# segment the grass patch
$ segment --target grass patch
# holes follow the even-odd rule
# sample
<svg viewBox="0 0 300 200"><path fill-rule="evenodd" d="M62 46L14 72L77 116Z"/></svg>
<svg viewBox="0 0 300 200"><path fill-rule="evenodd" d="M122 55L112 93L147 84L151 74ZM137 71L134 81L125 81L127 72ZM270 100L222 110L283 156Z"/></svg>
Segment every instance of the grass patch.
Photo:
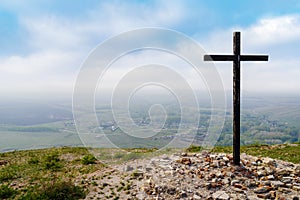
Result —
<svg viewBox="0 0 300 200"><path fill-rule="evenodd" d="M296 143L292 144L271 145L258 144L246 146L241 146L241 153L245 153L249 155L265 157L269 157L275 159L291 162L296 164L300 164L300 145L299 143ZM232 153L232 147L231 147L225 146L227 147L216 147L211 151L213 152L217 152Z"/></svg>
<svg viewBox="0 0 300 200"><path fill-rule="evenodd" d="M45 168L45 169L50 170L56 171L62 168L63 166L63 165L60 161L59 154L56 152L52 152L49 154L45 155L44 159L44 163L43 164Z"/></svg>
<svg viewBox="0 0 300 200"><path fill-rule="evenodd" d="M7 185L1 185L0 188L0 199L4 199L13 198L18 192L15 190L11 188Z"/></svg>
<svg viewBox="0 0 300 200"><path fill-rule="evenodd" d="M110 158L107 163L112 164L119 163L134 159L147 158L163 154L171 154L175 152L182 152L182 149L176 149L157 151L154 149L129 149L126 151L118 149L99 149L91 154L86 148L70 147L62 147L60 148L55 148L35 150L17 151L4 153L0 153L0 157L4 159L9 163L0 167L0 195L0 199L21 199L25 200L30 199L41 199L40 196L44 199L74 199L82 198L87 192L86 184L90 184L90 186L99 187L93 182L94 180L80 182L79 176L85 180L84 175L100 170L99 173L106 166L97 162L96 158L102 162L102 158ZM257 144L250 146L241 146L241 153L246 153L250 155L266 157L283 160L295 163L300 163L300 143L269 146ZM115 187L116 191L122 191L129 192L132 184L128 182L120 183L119 187ZM217 146L211 152L217 152L232 153L232 147L228 147ZM201 152L202 148L197 146L192 146L186 150L189 152ZM23 186L16 191L8 186L13 182ZM138 172L134 171L130 178L139 178ZM58 195L56 196L51 196L50 192ZM78 185L73 185L76 179ZM103 173L101 176L110 176Z"/></svg>
<svg viewBox="0 0 300 200"><path fill-rule="evenodd" d="M0 183L10 180L16 179L17 178L21 176L16 172L18 172L18 168L20 168L16 165L9 165L11 166L6 166L2 168L0 168Z"/></svg>
<svg viewBox="0 0 300 200"><path fill-rule="evenodd" d="M245 153L249 155L264 157L268 157L285 161L291 162L296 164L300 164L300 142L295 142L297 143L289 144L272 145L260 144L254 144L246 146L241 146L241 153ZM213 152L226 153L230 153L229 154L233 152L233 147L231 146L216 146L210 151ZM201 146L197 146L191 145L190 147L186 149L186 152L201 152L202 148Z"/></svg>
<svg viewBox="0 0 300 200"><path fill-rule="evenodd" d="M79 186L75 186L74 184L69 181L68 182L64 181L50 181L52 182L44 183L39 189L35 190L31 190L19 199L24 200L67 200L76 200L80 199L85 198L86 194L86 193L83 188Z"/></svg>
<svg viewBox="0 0 300 200"><path fill-rule="evenodd" d="M186 149L187 152L196 153L197 152L201 152L202 148L203 147L199 146L192 145Z"/></svg>
<svg viewBox="0 0 300 200"><path fill-rule="evenodd" d="M83 157L81 161L82 161L82 164L86 165L91 164L95 164L97 160L95 156L91 154L87 154L89 155L86 155Z"/></svg>
<svg viewBox="0 0 300 200"><path fill-rule="evenodd" d="M33 157L28 160L28 164L35 165L39 163L39 159L37 157Z"/></svg>
<svg viewBox="0 0 300 200"><path fill-rule="evenodd" d="M71 184L77 179L85 174L94 172L105 167L103 164L85 165L82 164L81 160L84 156L89 154L88 150L84 148L72 147L63 147L59 148L54 148L35 150L16 151L12 152L0 153L0 157L5 159L9 164L0 167L0 192L1 194L0 199L6 199L2 196L11 196L6 198L13 199L76 199L78 197L83 197L82 190L83 185L79 184L78 187ZM13 182L18 185L22 185L22 188L18 189L18 193L13 192L13 188L7 188L7 185L9 185ZM60 194L60 196L51 196L47 191ZM70 196L64 196L63 193L72 195Z"/></svg>

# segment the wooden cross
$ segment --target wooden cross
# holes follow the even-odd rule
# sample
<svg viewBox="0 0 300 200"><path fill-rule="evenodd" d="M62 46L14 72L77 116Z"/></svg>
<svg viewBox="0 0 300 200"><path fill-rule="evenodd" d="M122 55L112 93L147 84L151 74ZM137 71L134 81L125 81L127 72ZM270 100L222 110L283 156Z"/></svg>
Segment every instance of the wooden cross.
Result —
<svg viewBox="0 0 300 200"><path fill-rule="evenodd" d="M204 61L233 61L233 150L234 164L236 165L240 165L240 61L268 61L268 55L240 55L240 32L234 32L233 35L233 55L204 55Z"/></svg>

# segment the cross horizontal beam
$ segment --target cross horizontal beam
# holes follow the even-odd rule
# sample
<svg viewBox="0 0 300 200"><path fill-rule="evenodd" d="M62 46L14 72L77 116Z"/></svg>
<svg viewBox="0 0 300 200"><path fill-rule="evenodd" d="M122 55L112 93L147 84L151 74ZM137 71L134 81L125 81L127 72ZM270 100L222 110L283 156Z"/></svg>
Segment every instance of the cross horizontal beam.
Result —
<svg viewBox="0 0 300 200"><path fill-rule="evenodd" d="M232 61L234 60L236 56L232 55L204 55L204 61ZM240 61L268 61L268 56L266 55L240 55Z"/></svg>
<svg viewBox="0 0 300 200"><path fill-rule="evenodd" d="M268 61L268 55L241 55L240 58L241 61Z"/></svg>

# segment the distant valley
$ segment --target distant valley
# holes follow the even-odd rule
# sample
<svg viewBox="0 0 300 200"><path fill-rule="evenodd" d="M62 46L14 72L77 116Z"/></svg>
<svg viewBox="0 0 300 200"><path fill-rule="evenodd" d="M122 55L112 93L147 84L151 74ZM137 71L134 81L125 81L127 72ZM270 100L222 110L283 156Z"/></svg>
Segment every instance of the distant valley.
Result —
<svg viewBox="0 0 300 200"><path fill-rule="evenodd" d="M78 134L73 120L72 107L70 103L54 102L16 102L2 102L0 105L0 152L22 149L33 149L50 147L55 146L89 146L83 137L89 137L88 141L104 140L103 146L107 140L102 139L105 137L122 148L143 148L159 148L167 144L174 139L175 136L185 144L192 143L198 146L208 134L208 127L211 119L211 115L209 101L200 102L200 121L197 129L193 130L195 134L190 136L186 133L181 133L177 131L180 122L183 127L189 127L189 118L181 122L180 113L172 108L174 102L170 102L164 101L163 105L169 107L172 112L169 113L163 128L155 135L146 139L135 138L123 133L111 115L110 106L102 104L96 105L96 109L99 124L92 124L86 128L86 135L82 135ZM242 145L246 145L259 143L264 144L275 144L296 142L299 141L300 125L300 98L294 97L280 97L276 96L266 97L255 97L245 96L242 102L241 131L241 141ZM151 102L141 99L133 106L131 117L138 126L146 127L151 122L148 113L148 109ZM232 144L232 120L230 102L226 111L224 127L217 143L217 145L227 146ZM94 143L100 147L102 143Z"/></svg>

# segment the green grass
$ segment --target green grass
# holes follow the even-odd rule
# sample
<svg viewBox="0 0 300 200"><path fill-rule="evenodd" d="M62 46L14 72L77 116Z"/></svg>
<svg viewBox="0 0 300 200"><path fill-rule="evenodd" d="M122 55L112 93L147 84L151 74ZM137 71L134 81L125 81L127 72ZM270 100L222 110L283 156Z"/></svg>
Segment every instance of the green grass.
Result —
<svg viewBox="0 0 300 200"><path fill-rule="evenodd" d="M0 167L0 195L0 199L5 198L2 196L9 196L8 199L75 199L84 198L87 191L80 185L76 186L72 183L77 177L81 177L85 174L94 172L106 167L100 163L89 165L84 165L81 161L84 156L89 155L89 151L85 148L73 147L64 147L60 148L55 148L36 150L17 151L4 153L0 153L0 160L4 160L9 163ZM8 187L13 181L15 186L19 184L24 185L22 188L10 188ZM52 196L56 194L59 196Z"/></svg>
<svg viewBox="0 0 300 200"><path fill-rule="evenodd" d="M87 154L89 155L86 155L83 157L81 161L82 161L82 164L86 165L91 164L95 164L97 160L95 156L91 154Z"/></svg>
<svg viewBox="0 0 300 200"><path fill-rule="evenodd" d="M4 199L13 198L18 192L15 190L11 188L7 185L1 185L0 188L0 199Z"/></svg>
<svg viewBox="0 0 300 200"><path fill-rule="evenodd" d="M51 153L44 156L43 162L44 162L43 164L45 169L50 170L56 171L61 169L63 167L63 163L61 161L59 157L59 153L57 152L51 152ZM37 162L36 164L38 164Z"/></svg>
<svg viewBox="0 0 300 200"><path fill-rule="evenodd" d="M278 145L258 145L260 144L255 145L245 146L241 146L241 153L245 153L249 155L265 157L269 157L275 159L277 159L290 162L297 164L299 164L300 162L300 145L299 143L295 143L292 145L288 144ZM232 153L232 147L216 147L211 151L216 152Z"/></svg>
<svg viewBox="0 0 300 200"><path fill-rule="evenodd" d="M4 153L0 153L0 160L7 161L7 164L0 166L0 199L21 199L25 200L32 199L39 199L39 195L43 199L76 199L83 198L88 191L85 180L86 174L92 173L96 171L100 172L107 167L101 161L107 161L106 164L117 164L132 160L151 157L163 154L171 154L175 152L182 152L182 149L169 149L158 151L154 149L140 148L142 149L128 149L124 150L118 149L98 149L89 151L85 148L75 147L63 147L61 148L53 148L36 150L16 151ZM269 145L256 144L254 145L241 147L241 153L245 153L251 155L265 157L269 157L295 163L300 163L300 143L293 143L295 144ZM217 152L232 153L232 147L224 146L217 146L211 152ZM202 148L198 146L191 146L185 151L192 152L201 152ZM127 191L131 188L130 184L123 183L121 187L115 189ZM134 172L132 176L137 179L138 174ZM91 181L90 186L97 187ZM81 183L74 185L75 180ZM106 173L98 175L104 176ZM51 195L57 194L56 197Z"/></svg>
<svg viewBox="0 0 300 200"><path fill-rule="evenodd" d="M41 187L35 190L32 189L20 198L22 200L67 200L75 200L85 198L86 194L86 192L82 187L76 186L71 182L69 181L53 181L45 183L44 183Z"/></svg>
<svg viewBox="0 0 300 200"><path fill-rule="evenodd" d="M247 146L241 146L241 153L245 153L249 155L264 157L269 157L275 159L291 162L296 164L300 164L300 144L298 141L297 143L289 144L273 145L259 144L255 144ZM230 146L216 146L210 151L213 152L232 153L234 149ZM187 152L201 152L202 148L201 146L195 146L193 145L186 149Z"/></svg>
<svg viewBox="0 0 300 200"><path fill-rule="evenodd" d="M28 150L0 153L0 159L8 162L7 164L0 167L0 195L0 199L20 199L24 200L37 199L76 199L83 198L88 191L86 179L86 175L96 171L105 172L106 165L116 164L132 160L144 158L159 155L163 153L172 153L173 150L156 151L156 149L147 148L125 149L89 149L78 147L62 147L60 148L53 148L33 150ZM129 189L130 185L123 185L123 190ZM89 186L98 187L92 182L88 182ZM22 185L22 187L9 187L13 182L15 186ZM75 179L79 185L74 186ZM70 194L72 196L66 196Z"/></svg>
<svg viewBox="0 0 300 200"><path fill-rule="evenodd" d="M188 152L201 152L202 148L203 147L199 146L192 145L185 150Z"/></svg>

